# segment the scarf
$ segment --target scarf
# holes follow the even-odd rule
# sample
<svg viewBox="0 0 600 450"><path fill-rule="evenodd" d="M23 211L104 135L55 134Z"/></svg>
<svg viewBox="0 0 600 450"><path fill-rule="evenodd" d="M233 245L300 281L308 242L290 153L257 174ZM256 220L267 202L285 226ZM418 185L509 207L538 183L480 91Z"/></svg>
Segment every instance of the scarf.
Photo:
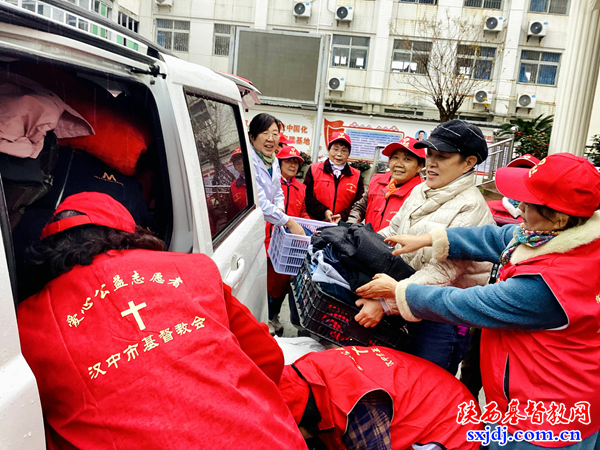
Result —
<svg viewBox="0 0 600 450"><path fill-rule="evenodd" d="M274 153L269 157L266 156L261 152L255 149L254 149L257 154L266 166L267 170L271 173L271 167L274 162L276 157L275 153Z"/></svg>
<svg viewBox="0 0 600 450"><path fill-rule="evenodd" d="M340 177L343 169L344 169L346 164L340 165L334 164L330 159L330 164L332 168L333 173L336 178Z"/></svg>
<svg viewBox="0 0 600 450"><path fill-rule="evenodd" d="M502 267L506 265L510 260L512 254L519 245L522 244L533 248L538 247L548 242L562 232L560 231L534 231L524 230L521 226L517 226L514 231L513 235L513 239L507 248L502 253L500 260Z"/></svg>
<svg viewBox="0 0 600 450"><path fill-rule="evenodd" d="M390 182L387 187L387 191L385 194L385 196L386 200L400 188L403 185L397 186L395 181L392 177L390 180Z"/></svg>

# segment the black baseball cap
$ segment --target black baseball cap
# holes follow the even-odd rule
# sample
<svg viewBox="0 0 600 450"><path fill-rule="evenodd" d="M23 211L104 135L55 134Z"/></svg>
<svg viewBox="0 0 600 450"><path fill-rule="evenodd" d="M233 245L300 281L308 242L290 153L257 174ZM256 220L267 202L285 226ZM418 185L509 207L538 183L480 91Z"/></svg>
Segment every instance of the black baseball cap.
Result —
<svg viewBox="0 0 600 450"><path fill-rule="evenodd" d="M476 126L465 122L461 120L451 120L437 126L431 133L428 139L420 141L414 144L414 148L431 148L441 152L460 153L466 156L476 156L478 164L486 160L488 156L488 149L486 140L481 130Z"/></svg>

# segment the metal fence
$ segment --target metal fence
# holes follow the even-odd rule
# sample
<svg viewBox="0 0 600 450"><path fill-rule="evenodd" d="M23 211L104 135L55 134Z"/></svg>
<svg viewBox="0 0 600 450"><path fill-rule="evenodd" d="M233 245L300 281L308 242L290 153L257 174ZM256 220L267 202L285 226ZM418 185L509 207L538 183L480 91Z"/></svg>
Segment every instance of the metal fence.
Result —
<svg viewBox="0 0 600 450"><path fill-rule="evenodd" d="M488 146L488 158L482 163L476 166L475 170L477 175L477 186L481 186L485 187L486 184L493 183L496 171L498 168L506 166L513 158L514 136L510 137L489 145Z"/></svg>

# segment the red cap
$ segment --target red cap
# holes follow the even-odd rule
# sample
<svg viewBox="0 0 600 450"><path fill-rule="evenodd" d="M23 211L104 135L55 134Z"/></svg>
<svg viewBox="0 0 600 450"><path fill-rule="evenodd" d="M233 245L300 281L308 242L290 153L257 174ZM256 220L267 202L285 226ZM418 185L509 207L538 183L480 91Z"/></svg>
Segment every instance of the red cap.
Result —
<svg viewBox="0 0 600 450"><path fill-rule="evenodd" d="M518 168L499 168L496 174L496 185L498 189L504 196L519 201L546 206L563 213L574 216L583 217L591 217L600 205L600 174L596 169L587 159L567 153L557 153L542 159L537 165L530 169Z"/></svg>
<svg viewBox="0 0 600 450"><path fill-rule="evenodd" d="M230 160L231 162L238 157L243 157L241 147L236 147L232 153Z"/></svg>
<svg viewBox="0 0 600 450"><path fill-rule="evenodd" d="M387 145L381 153L389 158L397 149L407 150L415 155L420 158L425 159L426 157L426 152L424 148L414 149L414 144L420 141L416 139L411 137L405 137L397 142L395 142Z"/></svg>
<svg viewBox="0 0 600 450"><path fill-rule="evenodd" d="M280 133L279 144L284 144L286 145L295 143L296 142L292 140L287 138L284 134L285 133Z"/></svg>
<svg viewBox="0 0 600 450"><path fill-rule="evenodd" d="M294 147L290 146L283 146L279 151L276 156L277 158L282 160L284 159L288 159L295 158L299 160L300 160L300 164L304 162L304 159L300 156L300 152Z"/></svg>
<svg viewBox="0 0 600 450"><path fill-rule="evenodd" d="M82 192L68 197L61 203L54 213L54 215L69 210L76 211L83 214L65 218L56 222L51 223L45 226L42 231L41 239L73 227L90 224L103 226L131 233L135 231L135 221L127 209L120 203L107 194L95 192Z"/></svg>
<svg viewBox="0 0 600 450"><path fill-rule="evenodd" d="M538 164L541 161L537 158L529 154L525 154L516 158L508 163L506 167L520 167L531 168Z"/></svg>
<svg viewBox="0 0 600 450"><path fill-rule="evenodd" d="M346 133L342 131L343 132L338 132L334 133L329 141L328 146L328 150L334 142L338 141L342 141L346 142L349 148L351 149L351 141L350 137Z"/></svg>

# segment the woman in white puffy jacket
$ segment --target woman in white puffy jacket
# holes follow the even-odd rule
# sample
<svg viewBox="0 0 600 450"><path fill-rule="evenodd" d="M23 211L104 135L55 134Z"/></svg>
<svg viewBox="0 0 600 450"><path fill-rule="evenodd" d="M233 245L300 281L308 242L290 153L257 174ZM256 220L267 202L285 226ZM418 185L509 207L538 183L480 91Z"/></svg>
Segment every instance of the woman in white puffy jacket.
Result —
<svg viewBox="0 0 600 450"><path fill-rule="evenodd" d="M401 234L419 235L441 228L477 226L495 223L484 199L475 184L474 166L487 158L487 145L481 131L477 127L458 120L454 120L440 125L432 132L430 138L414 145L427 148L426 169L426 182L414 188L409 197L387 227L378 232L385 237ZM470 339L467 327L424 321L410 326L413 339L405 351L433 362L454 374L468 347ZM492 264L485 262L461 261L457 260L437 261L433 259L431 247L400 256L417 271L409 280L424 285L451 286L463 288L487 284ZM356 302L364 307L355 319L366 327L375 326L385 314L398 314L395 298L386 299L378 295L381 281L377 279L356 290L362 298Z"/></svg>

